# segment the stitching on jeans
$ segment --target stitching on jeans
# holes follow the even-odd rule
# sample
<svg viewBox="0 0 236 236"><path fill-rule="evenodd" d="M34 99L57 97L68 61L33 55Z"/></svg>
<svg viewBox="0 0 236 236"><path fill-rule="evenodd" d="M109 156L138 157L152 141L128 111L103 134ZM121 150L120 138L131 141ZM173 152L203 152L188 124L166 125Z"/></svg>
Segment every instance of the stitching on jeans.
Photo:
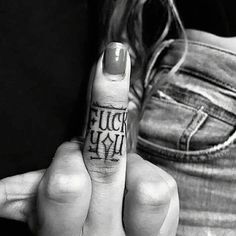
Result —
<svg viewBox="0 0 236 236"><path fill-rule="evenodd" d="M200 97L202 96L198 94L195 94L191 96L185 97L183 99L183 95L187 95L191 93L191 91L186 91L183 89L185 91L178 91L182 88L177 87L172 85L173 88L171 90L171 87L165 89L164 87L163 92L165 92L170 96L171 96L178 101L176 102L181 102L187 105L196 109L200 109L200 107L204 106L204 109L208 114L209 115L222 121L230 125L235 125L236 123L236 116L232 113L223 109L224 108L218 107L218 106L214 104L210 104L210 105L206 102L204 98ZM198 101L202 103L204 104L197 104ZM196 108L194 106L194 105L200 105ZM216 112L216 110L220 110L220 112ZM221 115L222 112L225 115ZM196 97L198 98L194 98L194 96Z"/></svg>
<svg viewBox="0 0 236 236"><path fill-rule="evenodd" d="M189 151L190 142L193 136L199 129L206 120L206 119L208 115L203 111L204 107L201 107L194 115L192 118L192 119L186 128L183 132L179 140L179 144L178 145L180 150L187 151Z"/></svg>
<svg viewBox="0 0 236 236"><path fill-rule="evenodd" d="M162 99L155 96L154 96L151 98L152 102L159 102L164 103L170 105L174 105L179 106L184 109L194 112L198 111L197 110L196 108L188 106L184 104L180 103L177 101L174 102ZM150 104L147 104L147 106L148 108Z"/></svg>
<svg viewBox="0 0 236 236"><path fill-rule="evenodd" d="M182 162L204 162L218 158L224 157L227 152L231 151L231 147L235 147L236 130L225 142L204 150L192 151L186 152L168 148L166 147L155 144L139 136L138 144L137 148L141 151L145 151L151 158L149 159L153 159L153 154L157 154L159 156L154 156L154 158L161 158L167 160ZM185 74L193 75L229 89L235 92L236 89L232 84L223 82L207 74L201 73L192 69L184 68L182 67L178 70L187 73ZM225 50L205 44L192 41L189 41L189 44L203 46L207 48L227 54L236 57L236 54L229 51ZM165 65L159 67L168 69L173 67ZM176 40L175 43L182 43L184 40Z"/></svg>
<svg viewBox="0 0 236 236"><path fill-rule="evenodd" d="M200 162L204 162L220 158L224 156L226 152L230 151L229 147L233 147L236 146L234 142L236 138L236 131L227 141L222 144L220 144L209 149L196 151L191 151L187 152L185 151L181 151L164 147L153 143L139 136L138 143L138 150L143 151L151 156L150 160L151 159L152 159L154 154L154 158L159 158L167 160L182 162L193 162L191 163Z"/></svg>
<svg viewBox="0 0 236 236"><path fill-rule="evenodd" d="M203 106L205 107L205 111L209 113L210 113L211 116L223 121L231 125L235 125L236 123L236 116L235 114L220 107L214 104L210 104L206 100L209 100L206 98L202 97L202 95L183 89L185 88L180 88L172 84L168 84L168 88L163 90L161 89L158 90L160 91L167 94L167 95L172 97L176 102L177 103L169 102L172 104L184 105L187 107L185 108L190 108L194 109L195 112ZM200 104L197 108L193 106L195 103L190 101L190 99L184 99L184 104L183 103L183 99L181 99L183 94L183 90L187 92L188 93L195 93L192 95L197 96L197 101L200 101L204 104ZM168 69L166 69L158 73L156 77L164 77L162 76L167 73L168 76ZM217 114L220 112L215 112L215 108L210 109L209 106L212 106L218 108L216 109L221 111L226 115ZM177 98L171 91L168 93L170 85L173 91L178 94ZM160 100L159 97L154 94L153 94L152 98L156 98ZM159 73L162 75L160 76L159 75ZM181 90L181 91L178 90L182 89Z"/></svg>
<svg viewBox="0 0 236 236"><path fill-rule="evenodd" d="M215 46L213 46L209 44L201 42L190 40L188 40L188 44L191 45L201 46L215 51L221 52L225 54L230 55L234 57L236 57L236 53L233 52L229 50L225 49ZM182 44L185 42L182 40L176 39L178 40L175 40L174 44Z"/></svg>
<svg viewBox="0 0 236 236"><path fill-rule="evenodd" d="M180 71L185 72L185 73L190 75L194 75L200 78L208 80L208 79L212 82L222 86L226 86L228 88L234 91L235 92L236 92L236 88L233 85L229 83L223 82L217 79L212 76L209 75L195 70L191 68L191 69L186 68L188 67L182 67L181 69L180 67Z"/></svg>
<svg viewBox="0 0 236 236"><path fill-rule="evenodd" d="M208 74L197 71L191 68L191 69L186 68L188 67L181 66L178 71L180 72L180 71L188 75L196 76L197 77L201 79L204 79L208 81L212 82L216 84L224 87L225 88L232 90L234 92L236 92L236 88L231 84L229 83L223 82L217 79L212 76L208 75ZM161 69L168 71L172 68L172 65L161 65L160 68Z"/></svg>

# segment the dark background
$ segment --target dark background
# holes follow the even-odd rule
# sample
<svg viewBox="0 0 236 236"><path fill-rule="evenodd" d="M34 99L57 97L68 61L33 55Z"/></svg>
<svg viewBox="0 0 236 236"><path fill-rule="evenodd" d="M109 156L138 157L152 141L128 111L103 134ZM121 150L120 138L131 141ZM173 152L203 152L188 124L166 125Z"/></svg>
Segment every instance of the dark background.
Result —
<svg viewBox="0 0 236 236"><path fill-rule="evenodd" d="M101 1L69 0L0 0L0 178L48 167L56 149L62 142L81 133L84 117L86 89L90 67L97 57L97 50L99 42L99 15L101 15ZM177 5L186 27L198 29L224 36L236 36L236 21L234 1L200 0L196 1L184 0L177 0ZM30 234L25 224L1 219L0 224L0 236L22 235L26 236ZM150 11L147 23L149 31L154 30L159 21L155 14Z"/></svg>
<svg viewBox="0 0 236 236"><path fill-rule="evenodd" d="M197 29L215 34L221 36L228 37L232 36L236 36L236 16L235 12L236 8L236 0L196 0L198 1L191 0L176 0L177 8L178 6L179 13L183 20L184 24L186 28L190 28Z"/></svg>
<svg viewBox="0 0 236 236"><path fill-rule="evenodd" d="M18 174L33 170L45 168L49 165L57 147L64 141L81 133L84 114L86 89L90 67L95 59L98 46L98 8L97 3L91 1L75 0L0 0L0 178ZM1 219L0 224L0 236L21 235L31 235L25 224Z"/></svg>

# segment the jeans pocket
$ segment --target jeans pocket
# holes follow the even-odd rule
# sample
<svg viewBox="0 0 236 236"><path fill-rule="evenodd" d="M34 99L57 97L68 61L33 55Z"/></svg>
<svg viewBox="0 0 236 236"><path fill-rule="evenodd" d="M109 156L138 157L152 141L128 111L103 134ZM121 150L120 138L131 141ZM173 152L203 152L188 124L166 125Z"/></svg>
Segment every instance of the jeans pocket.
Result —
<svg viewBox="0 0 236 236"><path fill-rule="evenodd" d="M200 79L181 71L173 78L168 78L168 71L163 70L158 76L157 80L159 84L158 89L149 102L145 109L145 112L140 124L139 141L139 145L146 149L154 149L166 156L171 156L175 153L175 160L182 156L188 159L192 156L196 159L205 159L202 154L206 155L213 150L217 150L221 149L228 143L234 140L234 136L236 120L236 115L231 112L232 107L226 108L222 105L228 100L221 95L219 97L219 103L215 102L217 99L215 91L219 92L213 84L208 85ZM208 87L209 94L200 89ZM221 96L225 99L221 104L220 100ZM214 102L209 98L210 96L214 97ZM187 80L188 86L185 85Z"/></svg>

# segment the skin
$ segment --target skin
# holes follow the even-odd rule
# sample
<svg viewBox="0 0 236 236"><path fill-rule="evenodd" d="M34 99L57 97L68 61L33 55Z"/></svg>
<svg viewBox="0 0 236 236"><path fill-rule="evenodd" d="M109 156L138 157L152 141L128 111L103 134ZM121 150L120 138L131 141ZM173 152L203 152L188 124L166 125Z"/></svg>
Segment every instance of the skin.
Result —
<svg viewBox="0 0 236 236"><path fill-rule="evenodd" d="M84 149L75 141L62 144L57 150L50 166L47 170L36 171L0 180L0 216L6 218L27 222L32 231L41 236L72 236L76 235L91 236L102 236L106 235L119 236L129 235L134 236L174 236L178 225L179 203L176 183L172 177L160 168L144 160L136 154L126 154L125 139L120 152L116 152L113 156L104 151L102 144L97 142L100 160L90 158L99 156L90 149L94 145L91 141L91 131L100 132L99 124L95 122L91 125L92 114L88 120L89 124ZM128 53L125 73L121 79L119 75L106 74L103 70L103 54L97 64L93 86L91 104L98 104L106 108L96 107L100 111L115 113L118 109L127 107L130 72L130 59ZM114 126L116 130L104 130L102 134L104 138L109 134L111 138L123 136L124 130L118 130L120 119L114 119ZM113 157L118 161L110 161ZM110 153L115 150L110 149Z"/></svg>

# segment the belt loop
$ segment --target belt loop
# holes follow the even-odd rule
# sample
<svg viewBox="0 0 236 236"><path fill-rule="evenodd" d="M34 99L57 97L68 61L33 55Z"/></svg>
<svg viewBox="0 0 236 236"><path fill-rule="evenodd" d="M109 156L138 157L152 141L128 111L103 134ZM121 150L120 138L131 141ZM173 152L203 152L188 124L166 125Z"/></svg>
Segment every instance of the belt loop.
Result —
<svg viewBox="0 0 236 236"><path fill-rule="evenodd" d="M196 133L206 120L208 116L207 113L204 112L204 107L202 106L196 113L193 117L191 121L185 130L180 138L178 145L178 148L181 150L186 151L188 152L190 148L190 142L194 134Z"/></svg>

